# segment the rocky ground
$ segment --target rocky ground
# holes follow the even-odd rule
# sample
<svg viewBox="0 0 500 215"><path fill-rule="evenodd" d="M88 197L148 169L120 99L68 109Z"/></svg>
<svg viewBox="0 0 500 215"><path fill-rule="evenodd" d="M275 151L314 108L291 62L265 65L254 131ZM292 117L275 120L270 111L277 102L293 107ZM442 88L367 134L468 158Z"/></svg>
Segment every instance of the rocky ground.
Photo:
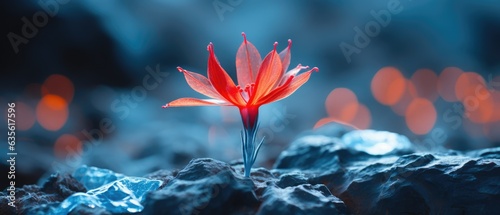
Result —
<svg viewBox="0 0 500 215"><path fill-rule="evenodd" d="M415 152L405 137L388 132L362 131L350 132L331 126L304 135L293 142L277 159L273 169L254 168L250 178L243 178L243 165L239 162L228 163L208 158L193 159L183 170L161 170L142 177L129 177L107 170L85 166L70 174L55 174L42 186L32 185L17 189L16 208L8 206L5 190L0 200L1 214L123 214L138 212L142 214L327 214L497 214L500 210L500 147L468 152L447 151L443 152Z"/></svg>

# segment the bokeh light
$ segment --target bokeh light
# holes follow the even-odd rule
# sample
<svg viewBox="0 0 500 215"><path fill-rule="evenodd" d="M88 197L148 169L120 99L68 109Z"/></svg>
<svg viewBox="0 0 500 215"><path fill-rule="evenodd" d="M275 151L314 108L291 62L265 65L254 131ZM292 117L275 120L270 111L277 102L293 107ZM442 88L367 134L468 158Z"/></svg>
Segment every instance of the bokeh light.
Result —
<svg viewBox="0 0 500 215"><path fill-rule="evenodd" d="M406 85L406 81L404 77L399 70L393 67L384 67L379 70L375 75L372 80L371 85L371 90L376 100L382 104L387 105L393 105L397 103L401 98L404 94Z"/></svg>
<svg viewBox="0 0 500 215"><path fill-rule="evenodd" d="M74 94L74 86L70 79L65 76L57 74L53 74L48 77L44 82L42 86L42 95L44 96L50 94L59 96L64 99L66 103L70 103L72 101Z"/></svg>
<svg viewBox="0 0 500 215"><path fill-rule="evenodd" d="M326 110L329 116L340 121L349 122L353 120L358 110L358 100L356 95L350 89L344 88L336 88L330 92L330 93L327 97L325 104Z"/></svg>
<svg viewBox="0 0 500 215"><path fill-rule="evenodd" d="M68 156L76 154L81 154L82 148L82 141L75 136L70 134L62 134L56 141L54 145L54 153L58 158L62 159L66 159Z"/></svg>
<svg viewBox="0 0 500 215"><path fill-rule="evenodd" d="M405 116L406 112L407 109L409 105L416 98L417 92L416 94L416 89L414 85L410 80L406 80L406 83L403 95L401 97L398 102L392 105L391 104L391 108L394 112L395 113L400 116Z"/></svg>
<svg viewBox="0 0 500 215"><path fill-rule="evenodd" d="M494 104L493 111L491 119L492 122L500 121L500 91L495 90L491 90L491 98Z"/></svg>
<svg viewBox="0 0 500 215"><path fill-rule="evenodd" d="M358 129L357 127L351 124L341 121L338 120L331 117L326 117L317 121L313 127L313 129L316 129L327 124L332 123L336 123L351 127Z"/></svg>
<svg viewBox="0 0 500 215"><path fill-rule="evenodd" d="M437 115L436 110L432 102L426 99L422 98L415 98L409 105L406 111L405 118L406 123L409 129L415 134L422 135L426 134L433 128L436 121Z"/></svg>
<svg viewBox="0 0 500 215"><path fill-rule="evenodd" d="M28 130L34 125L35 121L35 111L30 105L26 104L23 102L17 102L16 105L16 121L17 129L24 131Z"/></svg>
<svg viewBox="0 0 500 215"><path fill-rule="evenodd" d="M410 79L413 84L415 87L416 93L416 97L420 97L428 99L430 101L435 101L438 97L437 89L438 77L432 70L428 69L419 69L412 75L411 79Z"/></svg>
<svg viewBox="0 0 500 215"><path fill-rule="evenodd" d="M494 108L495 102L494 104L493 98L490 92L485 88L481 90L476 91L477 95L475 96L468 96L464 98L462 103L464 104L466 114L471 121L477 123L485 123L491 121L493 117Z"/></svg>
<svg viewBox="0 0 500 215"><path fill-rule="evenodd" d="M315 123L313 128L317 128L329 123L333 122L345 125L359 129L366 129L370 127L371 123L371 113L367 107L359 102L355 93L349 89L345 88L337 88L332 90L328 96L325 103L325 107L329 116L321 119Z"/></svg>
<svg viewBox="0 0 500 215"><path fill-rule="evenodd" d="M477 97L476 92L478 88L486 86L486 83L483 77L478 74L474 72L467 72L463 73L459 76L455 85L455 94L456 98L460 101L462 101L468 96L470 96Z"/></svg>
<svg viewBox="0 0 500 215"><path fill-rule="evenodd" d="M68 117L68 107L66 101L61 97L56 95L48 94L43 97L38 104L36 108L36 117L40 125L44 128L50 131L56 131L62 128L66 122Z"/></svg>
<svg viewBox="0 0 500 215"><path fill-rule="evenodd" d="M458 101L458 99L455 94L455 87L457 80L462 73L464 73L460 68L454 67L448 67L443 70L439 76L437 86L437 90L439 94L445 101L452 102Z"/></svg>
<svg viewBox="0 0 500 215"><path fill-rule="evenodd" d="M360 129L367 129L370 127L371 123L371 113L369 109L364 105L360 103L357 109L357 112L354 118L350 123L351 124Z"/></svg>

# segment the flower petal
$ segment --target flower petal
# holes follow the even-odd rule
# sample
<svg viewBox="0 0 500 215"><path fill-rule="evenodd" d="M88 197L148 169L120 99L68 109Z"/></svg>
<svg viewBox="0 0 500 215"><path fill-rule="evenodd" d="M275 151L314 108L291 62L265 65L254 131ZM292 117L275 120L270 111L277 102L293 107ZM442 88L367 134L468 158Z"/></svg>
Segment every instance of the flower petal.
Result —
<svg viewBox="0 0 500 215"><path fill-rule="evenodd" d="M212 99L207 99L187 98L181 98L176 100L175 100L166 104L167 105L161 106L164 108L171 107L175 107L194 106L221 106L232 105L222 100Z"/></svg>
<svg viewBox="0 0 500 215"><path fill-rule="evenodd" d="M208 67L208 77L214 89L226 100L232 103L237 106L242 106L246 104L239 92L239 90L235 85L233 81L227 73L222 67L215 56L212 43L210 43L207 48L209 52Z"/></svg>
<svg viewBox="0 0 500 215"><path fill-rule="evenodd" d="M289 38L288 42L288 46L284 50L279 53L280 58L282 62L283 72L284 73L286 72L290 64L291 56L291 48L292 42Z"/></svg>
<svg viewBox="0 0 500 215"><path fill-rule="evenodd" d="M242 33L244 40L240 46L237 52L236 59L236 66L238 83L243 89L247 85L255 82L260 65L262 60L260 55L258 51L255 46L246 39L246 34Z"/></svg>
<svg viewBox="0 0 500 215"><path fill-rule="evenodd" d="M209 80L204 76L200 74L188 71L180 67L177 67L178 70L183 73L187 83L192 89L206 96L216 99L223 99L223 98L212 86Z"/></svg>
<svg viewBox="0 0 500 215"><path fill-rule="evenodd" d="M274 88L276 84L280 79L283 74L282 65L281 60L276 50L277 43L275 43L274 48L265 58L262 63L255 83L255 87L254 94L248 103L253 104L260 102L258 100L266 95Z"/></svg>
<svg viewBox="0 0 500 215"><path fill-rule="evenodd" d="M285 73L281 79L280 84L280 86L284 84L289 78L289 77L293 76L297 76L297 75L302 69L306 69L310 68L307 66L303 66L300 64L298 64L295 68Z"/></svg>
<svg viewBox="0 0 500 215"><path fill-rule="evenodd" d="M282 86L278 87L266 96L260 100L258 104L261 105L277 101L285 98L289 96L305 83L308 81L310 76L313 71L318 71L320 70L316 67L315 67L310 70L297 76L296 77L292 75L288 79Z"/></svg>

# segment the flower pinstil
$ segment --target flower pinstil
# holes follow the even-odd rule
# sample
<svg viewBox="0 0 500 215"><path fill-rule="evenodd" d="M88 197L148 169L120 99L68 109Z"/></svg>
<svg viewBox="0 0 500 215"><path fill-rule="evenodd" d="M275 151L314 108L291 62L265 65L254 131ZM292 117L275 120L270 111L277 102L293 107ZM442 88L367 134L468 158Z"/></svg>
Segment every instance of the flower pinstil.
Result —
<svg viewBox="0 0 500 215"><path fill-rule="evenodd" d="M244 129L242 132L242 149L245 172L245 176L249 177L251 168L255 161L263 140L256 144L256 135L258 128L258 116L260 106L283 99L289 96L305 83L309 80L310 76L313 71L319 71L316 67L299 74L301 70L308 69L310 67L299 65L287 72L291 57L291 40L288 40L288 46L282 52L276 53L277 43L275 41L273 50L269 52L263 60L255 46L246 39L246 35L242 33L244 40L237 51L236 58L237 86L233 81L226 71L222 67L216 57L214 51L214 47L212 43L208 45L207 49L209 53L208 64L208 77L184 69L180 67L176 68L183 73L188 84L192 89L210 98L211 99L181 98L170 102L163 106L163 108L171 107L194 106L234 106L238 107L241 115Z"/></svg>

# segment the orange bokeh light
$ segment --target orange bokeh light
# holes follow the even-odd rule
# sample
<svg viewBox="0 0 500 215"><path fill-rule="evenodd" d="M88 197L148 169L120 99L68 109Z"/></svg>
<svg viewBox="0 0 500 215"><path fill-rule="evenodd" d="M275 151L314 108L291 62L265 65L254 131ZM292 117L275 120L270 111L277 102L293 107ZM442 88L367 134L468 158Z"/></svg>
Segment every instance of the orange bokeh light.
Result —
<svg viewBox="0 0 500 215"><path fill-rule="evenodd" d="M351 124L360 129L367 129L370 127L371 123L371 114L369 110L365 105L361 104L360 103L357 109L358 110L354 118L350 123Z"/></svg>
<svg viewBox="0 0 500 215"><path fill-rule="evenodd" d="M57 139L54 145L54 154L59 158L64 159L68 157L66 156L77 154L81 154L82 148L82 143L78 138L73 135L69 134L64 134Z"/></svg>
<svg viewBox="0 0 500 215"><path fill-rule="evenodd" d="M500 121L500 91L494 90L493 90L489 92L491 92L491 98L494 104L493 111L491 119L492 122Z"/></svg>
<svg viewBox="0 0 500 215"><path fill-rule="evenodd" d="M483 90L476 91L478 96L469 96L465 97L462 101L464 108L469 119L470 120L475 123L485 123L493 120L493 116L495 105L492 95L486 88L482 88Z"/></svg>
<svg viewBox="0 0 500 215"><path fill-rule="evenodd" d="M358 108L358 100L356 95L350 90L346 88L337 88L333 90L328 96L325 103L325 107L327 112L329 116L341 121L349 122L354 118L357 112Z"/></svg>
<svg viewBox="0 0 500 215"><path fill-rule="evenodd" d="M52 131L56 131L60 129L65 124L68 117L68 107L66 101L62 98L56 95L48 94L43 97L38 104L36 108L36 117L41 126L46 129Z"/></svg>
<svg viewBox="0 0 500 215"><path fill-rule="evenodd" d="M28 130L34 125L35 121L35 112L33 108L26 104L22 102L16 102L16 108L15 106L16 112L16 128L23 131Z"/></svg>
<svg viewBox="0 0 500 215"><path fill-rule="evenodd" d="M403 95L399 101L395 104L391 106L391 108L396 114L401 116L405 116L407 108L412 101L416 98L417 94L416 89L414 85L411 81L407 80L407 82L405 90Z"/></svg>
<svg viewBox="0 0 500 215"><path fill-rule="evenodd" d="M437 86L437 90L439 94L445 101L452 102L458 101L458 100L455 94L455 86L458 79L460 75L464 73L462 70L456 67L448 67L443 70L439 76Z"/></svg>
<svg viewBox="0 0 500 215"><path fill-rule="evenodd" d="M405 120L408 127L411 131L415 134L421 135L426 134L433 128L436 121L437 115L436 110L432 102L426 99L422 98L415 98L409 105L406 111L405 116Z"/></svg>
<svg viewBox="0 0 500 215"><path fill-rule="evenodd" d="M346 88L336 88L329 94L326 100L325 105L329 116L325 118L320 119L314 126L315 129L331 122L334 122L348 126L358 129L367 129L371 124L371 113L365 105L359 103L356 95L350 90Z"/></svg>
<svg viewBox="0 0 500 215"><path fill-rule="evenodd" d="M486 83L483 77L478 74L474 72L465 72L460 75L457 80L455 86L455 94L456 98L460 101L462 101L468 96L477 96L476 91L479 87L486 86Z"/></svg>
<svg viewBox="0 0 500 215"><path fill-rule="evenodd" d="M413 84L415 87L416 93L416 97L420 97L425 98L431 101L435 101L436 100L438 96L437 89L438 77L432 70L428 69L419 69L412 75L411 79L410 79Z"/></svg>
<svg viewBox="0 0 500 215"><path fill-rule="evenodd" d="M359 129L358 128L351 124L341 121L338 120L334 118L330 117L326 117L317 121L313 128L314 129L316 129L329 123L336 123L351 127L355 129Z"/></svg>
<svg viewBox="0 0 500 215"><path fill-rule="evenodd" d="M387 105L394 105L400 100L404 93L406 86L406 81L404 77L398 69L393 67L384 67L379 70L375 75L372 80L371 85L371 90L376 100L382 104Z"/></svg>
<svg viewBox="0 0 500 215"><path fill-rule="evenodd" d="M41 88L42 88L42 95L44 96L50 94L59 96L64 99L68 104L72 101L74 94L74 86L70 79L69 79L65 76L57 74L53 74L48 77L44 82Z"/></svg>

